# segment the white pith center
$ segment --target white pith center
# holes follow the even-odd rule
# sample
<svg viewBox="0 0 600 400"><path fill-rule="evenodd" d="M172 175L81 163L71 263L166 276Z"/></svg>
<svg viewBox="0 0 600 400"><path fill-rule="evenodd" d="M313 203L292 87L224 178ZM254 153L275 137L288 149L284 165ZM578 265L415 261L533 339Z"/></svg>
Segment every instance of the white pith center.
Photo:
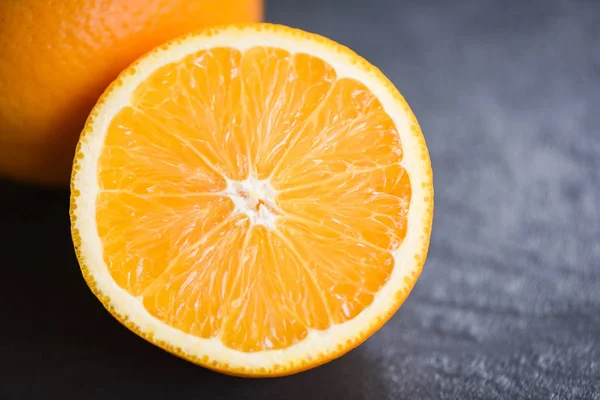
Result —
<svg viewBox="0 0 600 400"><path fill-rule="evenodd" d="M223 193L229 197L233 202L237 212L242 212L250 218L252 224L260 224L272 229L275 229L275 219L283 213L276 204L275 200L276 192L267 180L259 180L252 176L242 181L228 180L228 186Z"/></svg>

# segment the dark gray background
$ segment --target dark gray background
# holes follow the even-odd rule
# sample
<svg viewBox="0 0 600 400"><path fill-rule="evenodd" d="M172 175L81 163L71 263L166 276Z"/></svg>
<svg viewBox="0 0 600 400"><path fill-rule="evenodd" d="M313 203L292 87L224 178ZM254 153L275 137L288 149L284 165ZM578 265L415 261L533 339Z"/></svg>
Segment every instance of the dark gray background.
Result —
<svg viewBox="0 0 600 400"><path fill-rule="evenodd" d="M546 0L522 2L506 0L416 1L293 1L271 0L267 6L266 19L320 33L351 47L383 70L405 95L422 125L430 151L435 175L436 210L430 253L423 275L407 302L390 322L358 349L323 367L285 379L247 380L223 376L186 363L144 342L113 319L88 290L81 278L70 240L67 191L44 191L0 182L0 296L0 398L120 399L125 398L214 399L600 399L600 2Z"/></svg>

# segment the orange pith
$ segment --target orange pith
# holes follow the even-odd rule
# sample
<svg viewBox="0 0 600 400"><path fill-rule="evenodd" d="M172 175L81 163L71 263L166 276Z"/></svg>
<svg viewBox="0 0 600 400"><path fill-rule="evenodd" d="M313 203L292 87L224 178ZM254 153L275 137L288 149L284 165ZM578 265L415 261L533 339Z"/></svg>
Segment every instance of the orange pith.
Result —
<svg viewBox="0 0 600 400"><path fill-rule="evenodd" d="M323 330L353 318L373 302L373 297L387 281L394 267L393 251L398 248L406 232L406 218L411 196L410 176L402 168L402 146L394 124L372 92L357 80L336 77L334 69L318 57L273 48L255 47L242 51L225 47L200 51L156 70L135 90L130 106L121 110L110 124L98 166L99 190L96 217L106 263L117 284L141 301L148 312L168 325L195 336L206 338L218 337L225 346L245 352L286 348L304 339L310 330ZM277 194L274 201L279 213L273 226L251 222L248 216L237 209L226 191L229 182L251 178L268 181ZM258 197L255 209L263 208L264 199Z"/></svg>

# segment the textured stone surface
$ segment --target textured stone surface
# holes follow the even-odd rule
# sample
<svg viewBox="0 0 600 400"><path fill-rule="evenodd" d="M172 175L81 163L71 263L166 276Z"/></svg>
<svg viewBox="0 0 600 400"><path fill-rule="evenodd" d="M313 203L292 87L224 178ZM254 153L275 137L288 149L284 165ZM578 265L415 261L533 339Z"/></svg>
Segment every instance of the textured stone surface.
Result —
<svg viewBox="0 0 600 400"><path fill-rule="evenodd" d="M267 19L321 33L353 48L383 70L402 91L422 124L433 160L436 192L435 222L428 263L414 292L396 316L364 345L333 363L296 376L272 380L247 380L225 377L190 365L154 348L123 328L106 313L85 286L74 257L69 235L68 194L0 184L0 219L2 271L0 313L4 321L0 336L0 398L32 398L117 399L121 398L226 399L600 399L600 2L543 0L527 2L480 0L440 1L271 0L267 8Z"/></svg>

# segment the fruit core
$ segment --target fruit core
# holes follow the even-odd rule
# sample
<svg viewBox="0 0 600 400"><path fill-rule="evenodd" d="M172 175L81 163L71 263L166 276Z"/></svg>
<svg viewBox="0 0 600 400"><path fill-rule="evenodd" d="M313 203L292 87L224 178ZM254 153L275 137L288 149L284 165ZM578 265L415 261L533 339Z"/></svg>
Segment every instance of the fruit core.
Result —
<svg viewBox="0 0 600 400"><path fill-rule="evenodd" d="M275 202L276 192L269 183L268 179L263 180L259 180L252 176L248 178L242 181L228 180L228 186L223 193L229 197L233 202L237 211L241 212L248 216L253 224L261 225L273 229L275 228L275 221L278 216L283 214Z"/></svg>

